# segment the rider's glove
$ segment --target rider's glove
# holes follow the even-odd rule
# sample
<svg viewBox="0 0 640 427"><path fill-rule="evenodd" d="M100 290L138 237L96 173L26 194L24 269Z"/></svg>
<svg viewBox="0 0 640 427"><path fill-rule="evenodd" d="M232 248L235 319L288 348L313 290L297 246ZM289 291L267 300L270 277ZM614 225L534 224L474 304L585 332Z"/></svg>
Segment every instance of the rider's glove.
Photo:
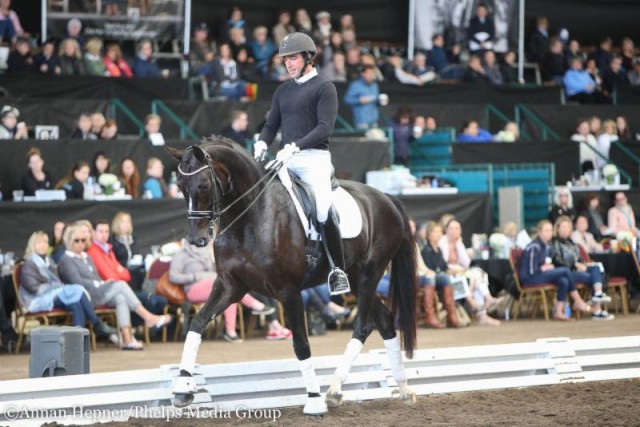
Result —
<svg viewBox="0 0 640 427"><path fill-rule="evenodd" d="M254 158L259 160L262 156L268 149L266 142L262 141L257 141L254 145Z"/></svg>
<svg viewBox="0 0 640 427"><path fill-rule="evenodd" d="M277 162L281 162L282 164L286 164L289 160L295 153L301 151L294 142L286 145L277 153L276 158Z"/></svg>

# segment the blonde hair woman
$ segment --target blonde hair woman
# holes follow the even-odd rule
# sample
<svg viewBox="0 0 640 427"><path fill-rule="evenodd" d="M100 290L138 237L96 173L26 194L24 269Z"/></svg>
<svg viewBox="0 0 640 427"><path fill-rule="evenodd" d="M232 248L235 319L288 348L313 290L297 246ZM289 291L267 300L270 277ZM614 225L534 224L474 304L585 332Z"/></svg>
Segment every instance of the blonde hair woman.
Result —
<svg viewBox="0 0 640 427"><path fill-rule="evenodd" d="M62 41L59 50L60 67L61 69L61 75L86 75L86 69L83 61L80 47L78 43L75 39L69 38Z"/></svg>
<svg viewBox="0 0 640 427"><path fill-rule="evenodd" d="M90 76L111 76L102 60L101 55L103 43L99 38L90 38L85 45L86 52L84 58L87 74Z"/></svg>
<svg viewBox="0 0 640 427"><path fill-rule="evenodd" d="M47 255L49 247L49 239L46 233L39 231L32 233L28 241L24 256L25 262L21 272L19 295L21 303L29 312L50 311L55 308L67 310L72 313L72 322L74 326L85 327L87 319L94 327L98 338L107 338L112 336L116 339L115 335L117 331L113 328L105 324L97 317L86 292L82 286L75 284L64 285L57 274L55 262Z"/></svg>
<svg viewBox="0 0 640 427"><path fill-rule="evenodd" d="M603 122L602 127L602 131L597 139L597 144L598 150L601 154L607 158L609 158L609 153L611 144L619 139L618 134L616 122L614 120L608 119ZM596 163L597 169L600 169L608 162L600 157L596 158Z"/></svg>

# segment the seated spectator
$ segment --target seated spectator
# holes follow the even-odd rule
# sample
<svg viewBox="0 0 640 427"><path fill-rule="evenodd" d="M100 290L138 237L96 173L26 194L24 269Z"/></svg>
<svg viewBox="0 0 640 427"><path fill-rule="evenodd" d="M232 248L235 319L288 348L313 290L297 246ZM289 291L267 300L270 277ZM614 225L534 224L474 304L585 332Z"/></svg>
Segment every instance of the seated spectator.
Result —
<svg viewBox="0 0 640 427"><path fill-rule="evenodd" d="M632 133L629 127L626 117L621 115L618 115L615 120L618 132L618 136L621 141L627 141L632 139Z"/></svg>
<svg viewBox="0 0 640 427"><path fill-rule="evenodd" d="M633 61L635 54L635 48L634 43L632 39L628 37L624 37L621 41L620 51L620 55L622 60L622 66L626 73L633 69Z"/></svg>
<svg viewBox="0 0 640 427"><path fill-rule="evenodd" d="M595 168L597 162L598 154L597 156L598 146L597 141L593 134L591 134L588 120L579 120L575 133L571 136L571 140L580 143L580 161L582 174Z"/></svg>
<svg viewBox="0 0 640 427"><path fill-rule="evenodd" d="M295 17L295 26L297 31L302 32L310 36L312 35L313 29L313 24L307 10L302 8L296 10Z"/></svg>
<svg viewBox="0 0 640 427"><path fill-rule="evenodd" d="M102 59L105 67L111 77L133 77L133 72L127 62L124 58L119 44L114 42L107 45L105 56Z"/></svg>
<svg viewBox="0 0 640 427"><path fill-rule="evenodd" d="M18 122L18 120L20 113L18 109L9 105L4 105L0 111L1 124L0 125L0 140L6 140L10 139L15 140L24 139L28 139L28 129L25 122Z"/></svg>
<svg viewBox="0 0 640 427"><path fill-rule="evenodd" d="M589 125L590 133L593 135L597 137L601 132L602 126L602 120L599 116L595 115L589 118Z"/></svg>
<svg viewBox="0 0 640 427"><path fill-rule="evenodd" d="M611 97L616 92L619 87L624 86L629 83L624 68L622 68L622 58L618 56L612 56L610 63L604 71L602 78L602 86L606 95Z"/></svg>
<svg viewBox="0 0 640 427"><path fill-rule="evenodd" d="M162 120L160 116L156 114L150 114L145 117L144 123L146 138L154 145L164 145L164 138L161 132L160 133L161 128Z"/></svg>
<svg viewBox="0 0 640 427"><path fill-rule="evenodd" d="M603 274L598 265L587 265L585 260L581 256L578 246L572 241L570 237L573 230L573 222L569 217L561 216L557 220L554 226L554 236L549 251L554 267L566 267L569 271L575 283L583 283L591 288L592 297L590 302L593 306L592 320L611 320L615 317L602 309L601 304L611 302L611 298L603 292Z"/></svg>
<svg viewBox="0 0 640 427"><path fill-rule="evenodd" d="M118 139L118 128L116 120L112 119L107 119L99 135L99 139L104 140L113 140Z"/></svg>
<svg viewBox="0 0 640 427"><path fill-rule="evenodd" d="M618 136L617 132L616 123L614 120L608 119L603 122L602 128L602 132L597 138L597 144L598 150L601 154L607 158L609 158L610 149L612 142L618 141ZM596 168L600 170L608 161L599 156L596 159Z"/></svg>
<svg viewBox="0 0 640 427"><path fill-rule="evenodd" d="M573 205L573 200L571 192L566 186L560 186L556 188L554 196L554 202L548 214L548 220L553 223L561 216L568 216L573 222L577 217L577 212Z"/></svg>
<svg viewBox="0 0 640 427"><path fill-rule="evenodd" d="M219 46L219 57L213 62L213 80L215 83L215 87L221 95L234 100L240 100L246 96L246 83L240 78L236 62L231 55L231 50L229 44L224 43Z"/></svg>
<svg viewBox="0 0 640 427"><path fill-rule="evenodd" d="M253 58L249 56L249 52L247 48L243 46L238 51L234 58L235 59L239 77L242 80L246 82L255 82L263 77L260 72L256 69ZM249 95L249 89L250 85L248 83L245 91L245 95Z"/></svg>
<svg viewBox="0 0 640 427"><path fill-rule="evenodd" d="M458 142L472 143L473 142L491 142L493 139L493 135L488 131L484 129L479 128L477 120L470 120L464 122L462 126L462 131L457 135L456 140Z"/></svg>
<svg viewBox="0 0 640 427"><path fill-rule="evenodd" d="M361 50L357 47L352 47L346 51L346 62L347 80L352 81L360 78L362 65L361 62Z"/></svg>
<svg viewBox="0 0 640 427"><path fill-rule="evenodd" d="M171 260L169 271L169 279L172 283L183 286L187 300L193 303L202 303L206 302L215 284L217 276L212 244L212 240L207 246L200 248L185 242L182 247ZM237 303L232 303L224 312L225 327L224 338L231 342L241 342L236 332ZM247 293L240 302L247 307L252 309L255 314L270 314L274 312L273 308L267 307Z"/></svg>
<svg viewBox="0 0 640 427"><path fill-rule="evenodd" d="M82 285L89 294L94 306L105 305L115 307L118 326L122 335L122 350L143 350L144 346L133 337L131 326L131 311L135 312L143 318L147 326L151 327L160 328L171 322L171 315L159 316L151 313L143 307L140 301L128 284L123 281L103 280L96 272L96 268L91 259L85 251L85 245L90 238L76 226L70 226L65 230L64 237L67 250L61 259L59 265L59 272L61 280L65 283L76 283Z"/></svg>
<svg viewBox="0 0 640 427"><path fill-rule="evenodd" d="M164 171L164 166L161 160L155 157L151 157L147 162L147 168L146 170L147 178L143 186L146 198L159 199L166 197L168 195L168 191L166 183L163 177Z"/></svg>
<svg viewBox="0 0 640 427"><path fill-rule="evenodd" d="M390 124L393 132L394 140L394 155L393 164L403 165L409 167L410 145L412 129L411 128L413 110L407 106L401 106L396 111Z"/></svg>
<svg viewBox="0 0 640 427"><path fill-rule="evenodd" d="M94 179L95 183L99 181L101 175L105 173L111 173L111 161L106 152L100 150L95 153L93 160L91 164L91 169L90 176Z"/></svg>
<svg viewBox="0 0 640 427"><path fill-rule="evenodd" d="M499 65L501 73L503 77L503 83L508 84L514 84L521 83L518 76L518 69L516 61L517 56L514 50L510 50L505 53L503 58L503 62Z"/></svg>
<svg viewBox="0 0 640 427"><path fill-rule="evenodd" d="M594 59L588 59L586 63L585 69L594 81L596 84L596 90L601 92L602 86L602 79L600 70L597 67L596 63Z"/></svg>
<svg viewBox="0 0 640 427"><path fill-rule="evenodd" d="M35 60L31 54L30 49L29 40L25 38L19 37L15 43L15 49L9 53L7 61L7 73L12 74L17 74L28 75L36 72Z"/></svg>
<svg viewBox="0 0 640 427"><path fill-rule="evenodd" d="M25 35L24 31L19 18L17 14L11 7L11 0L2 0L0 3L0 20L6 20L10 21L16 36L20 37Z"/></svg>
<svg viewBox="0 0 640 427"><path fill-rule="evenodd" d="M546 82L553 82L561 85L566 71L565 61L565 57L561 40L555 37L551 42L549 50L542 60L541 65L543 80Z"/></svg>
<svg viewBox="0 0 640 427"><path fill-rule="evenodd" d="M89 177L90 167L88 163L83 161L77 161L68 174L56 185L56 188L62 189L65 191L67 199L83 199L85 190L84 186Z"/></svg>
<svg viewBox="0 0 640 427"><path fill-rule="evenodd" d="M22 178L22 183L21 187L25 196L35 196L35 192L38 190L49 190L53 188L51 176L49 171L44 170L44 162L40 150L37 148L33 147L27 152L28 168Z"/></svg>
<svg viewBox="0 0 640 427"><path fill-rule="evenodd" d="M582 50L579 40L572 39L569 43L565 50L565 67L569 68L572 58L579 58L582 63L586 62L587 58L585 54Z"/></svg>
<svg viewBox="0 0 640 427"><path fill-rule="evenodd" d="M372 67L368 66L362 68L361 78L350 83L344 96L344 102L351 107L353 116L353 122L356 128L361 129L365 129L374 128L378 126L379 113L377 108L380 94L378 85L374 79L375 75Z"/></svg>
<svg viewBox="0 0 640 427"><path fill-rule="evenodd" d="M598 47L589 55L588 59L593 59L598 70L603 73L606 67L610 64L611 60L612 45L612 41L610 37L606 36L599 43Z"/></svg>
<svg viewBox="0 0 640 427"><path fill-rule="evenodd" d="M633 61L633 68L627 74L627 78L629 82L629 84L635 86L639 86L640 84L640 57L636 57Z"/></svg>
<svg viewBox="0 0 640 427"><path fill-rule="evenodd" d="M483 66L479 56L473 54L469 59L465 73L464 71L463 81L471 83L483 82L487 80L486 72Z"/></svg>
<svg viewBox="0 0 640 427"><path fill-rule="evenodd" d="M92 121L90 113L82 113L78 119L77 123L77 127L74 131L70 136L70 139L93 140L98 140L97 136L91 132L92 128Z"/></svg>
<svg viewBox="0 0 640 427"><path fill-rule="evenodd" d="M345 59L345 55L341 52L335 52L332 57L331 62L328 63L319 70L319 74L331 81L336 82L347 82L347 75Z"/></svg>
<svg viewBox="0 0 640 427"><path fill-rule="evenodd" d="M230 42L231 36L230 32L234 29L240 29L244 31L246 27L246 22L243 18L243 14L242 10L238 6L233 6L229 14L229 17L220 28L220 35L219 39L223 42L226 43Z"/></svg>
<svg viewBox="0 0 640 427"><path fill-rule="evenodd" d="M28 312L50 311L56 308L70 311L72 315L72 325L85 328L87 320L93 325L98 339L110 338L117 343L117 330L101 321L96 314L90 300L80 284L64 284L58 275L55 262L47 254L49 247L49 241L46 233L39 231L30 236L24 256L25 261L21 271L19 293L18 297Z"/></svg>
<svg viewBox="0 0 640 427"><path fill-rule="evenodd" d="M57 264L62 256L66 250L66 248L64 244L63 235L66 224L62 221L56 221L53 227L51 237L52 246L51 246L49 251L52 258L56 264Z"/></svg>
<svg viewBox="0 0 640 427"><path fill-rule="evenodd" d="M330 35L333 31L331 21L331 16L329 12L322 10L317 13L315 17L316 21L316 25L312 37L316 42L320 46L325 46L329 44Z"/></svg>
<svg viewBox="0 0 640 427"><path fill-rule="evenodd" d="M637 233L635 215L633 209L628 202L628 199L624 192L619 191L613 194L613 205L608 212L608 222L607 222L609 230L613 236L615 236L622 231L630 231L634 237Z"/></svg>
<svg viewBox="0 0 640 427"><path fill-rule="evenodd" d="M550 41L548 29L548 19L542 16L537 18L536 23L536 27L529 39L529 47L528 45L529 58L532 62L541 63L549 51L550 47Z"/></svg>
<svg viewBox="0 0 640 427"><path fill-rule="evenodd" d="M249 123L247 112L239 110L235 110L231 112L231 124L222 129L220 134L225 137L230 139L238 144L242 147L246 147L246 141L249 137L247 132Z"/></svg>
<svg viewBox="0 0 640 427"><path fill-rule="evenodd" d="M130 195L134 199L139 198L140 186L140 177L137 165L131 157L126 157L121 160L118 175L122 183L126 194Z"/></svg>
<svg viewBox="0 0 640 427"><path fill-rule="evenodd" d="M85 46L86 53L84 55L85 68L88 76L110 76L110 75L102 59L102 54L103 42L98 38L95 37L88 40Z"/></svg>
<svg viewBox="0 0 640 427"><path fill-rule="evenodd" d="M313 307L320 315L325 323L329 325L335 324L337 321L348 317L351 311L349 308L342 307L330 300L330 293L326 284L322 284L311 288L303 289L301 292L303 303L306 311L309 307Z"/></svg>
<svg viewBox="0 0 640 427"><path fill-rule="evenodd" d="M387 58L388 62L386 75L390 82L398 82L402 84L406 84L418 86L421 86L428 81L433 80L434 74L432 71L419 76L406 71L402 68L403 64L403 59L398 55L393 55Z"/></svg>
<svg viewBox="0 0 640 427"><path fill-rule="evenodd" d="M488 7L483 3L479 3L476 8L476 14L469 22L467 29L467 38L469 45L469 51L472 53L477 53L481 54L488 50L492 50L494 46L495 29L493 19L489 15Z"/></svg>
<svg viewBox="0 0 640 427"><path fill-rule="evenodd" d="M603 98L601 94L596 91L596 83L587 71L583 70L582 61L578 58L572 58L570 67L566 72L563 78L563 83L568 100L583 103L603 102Z"/></svg>
<svg viewBox="0 0 640 427"><path fill-rule="evenodd" d="M269 64L269 60L276 50L276 47L268 37L268 29L264 26L259 26L254 29L254 40L250 43L251 55L255 60L255 67L261 76L266 76L267 70Z"/></svg>
<svg viewBox="0 0 640 427"><path fill-rule="evenodd" d="M99 138L102 132L104 125L105 127L106 120L104 116L101 112L95 112L91 114L91 121L92 125L91 128L91 132Z"/></svg>
<svg viewBox="0 0 640 427"><path fill-rule="evenodd" d="M501 324L498 320L491 318L486 311L494 306L499 302L489 292L489 283L487 274L481 269L477 267L470 267L471 261L462 240L461 227L459 222L455 220L450 220L445 230L445 234L441 239L438 245L442 253L442 257L447 263L447 271L453 274L458 274L463 275L469 280L469 295L465 298L473 312L476 319L480 325L497 326Z"/></svg>
<svg viewBox="0 0 640 427"><path fill-rule="evenodd" d="M276 53L272 55L268 69L268 74L267 79L271 81L276 81L280 82L292 79L288 72L283 62L283 58Z"/></svg>
<svg viewBox="0 0 640 427"><path fill-rule="evenodd" d="M603 236L607 235L609 231L603 219L600 209L600 204L599 195L596 193L590 193L585 199L585 208L581 215L586 217L588 221L588 232L591 233L596 241L602 240Z"/></svg>
<svg viewBox="0 0 640 427"><path fill-rule="evenodd" d="M357 43L355 31L349 29L342 32L342 44L344 47L344 49L348 49L352 47L358 46L358 43Z"/></svg>
<svg viewBox="0 0 640 427"><path fill-rule="evenodd" d="M413 120L412 127L411 140L421 139L422 135L426 133L426 120L424 116L416 115Z"/></svg>
<svg viewBox="0 0 640 427"><path fill-rule="evenodd" d="M427 65L426 60L426 55L422 52L417 52L414 57L413 62L407 71L411 74L418 76L422 84L434 80L439 76L435 73L433 68Z"/></svg>
<svg viewBox="0 0 640 427"><path fill-rule="evenodd" d="M16 30L13 23L11 19L7 19L4 14L0 12L0 42L4 42L9 44L13 43L13 42L16 37Z"/></svg>
<svg viewBox="0 0 640 427"><path fill-rule="evenodd" d="M515 142L520 139L519 128L515 122L509 122L505 125L504 129L499 132L495 136L495 142Z"/></svg>
<svg viewBox="0 0 640 427"><path fill-rule="evenodd" d="M82 57L80 46L76 40L72 38L67 38L60 43L59 54L59 58L61 71L61 75L70 76L83 76L87 74L86 67Z"/></svg>
<svg viewBox="0 0 640 427"><path fill-rule="evenodd" d="M360 55L361 66L363 67L368 65L374 67L375 77L376 82L383 82L385 79L384 74L378 66L376 59L372 54L367 52Z"/></svg>
<svg viewBox="0 0 640 427"><path fill-rule="evenodd" d="M113 253L115 257L122 267L127 268L131 276L130 284L135 291L141 291L146 273L145 266L141 258L140 253L136 244L136 240L133 234L133 225L131 215L122 211L115 214L112 221L111 232L108 242L111 246Z"/></svg>
<svg viewBox="0 0 640 427"><path fill-rule="evenodd" d="M568 295L573 298L573 310L587 313L591 312L590 308L579 295L573 278L569 269L565 267L556 267L548 255L553 234L552 224L547 220L541 220L537 226L537 237L525 248L518 266L518 274L523 287L525 288L545 283L553 283L557 289L556 303L553 312L553 320L567 321L571 318L564 313Z"/></svg>
<svg viewBox="0 0 640 427"><path fill-rule="evenodd" d="M587 217L582 214L577 217L575 225L575 229L571 234L571 241L577 245L581 246L589 253L603 252L603 246L595 240L594 236L588 231L589 225Z"/></svg>
<svg viewBox="0 0 640 427"><path fill-rule="evenodd" d="M151 40L142 40L138 46L138 52L132 68L133 73L136 77L147 78L153 78L168 77L169 74L168 70L160 70L156 60L153 56L153 48Z"/></svg>
<svg viewBox="0 0 640 427"><path fill-rule="evenodd" d="M483 67L485 71L485 77L490 83L495 85L499 85L503 84L503 77L501 73L499 65L496 62L495 53L490 50L484 52L484 63Z"/></svg>
<svg viewBox="0 0 640 427"><path fill-rule="evenodd" d="M65 39L72 39L76 41L79 47L84 45L84 38L81 33L82 29L82 22L77 18L71 18L67 23L67 34Z"/></svg>
<svg viewBox="0 0 640 427"><path fill-rule="evenodd" d="M278 21L276 25L272 28L271 32L274 44L277 46L279 46L281 42L286 36L286 35L296 31L296 27L291 23L291 15L290 11L286 9L281 9L278 14Z"/></svg>
<svg viewBox="0 0 640 427"><path fill-rule="evenodd" d="M214 60L217 49L215 41L209 40L209 29L206 23L202 22L195 26L192 39L191 39L189 55L189 63L192 73L199 75L210 75L212 64Z"/></svg>
<svg viewBox="0 0 640 427"><path fill-rule="evenodd" d="M458 68L451 68L458 61L456 60L460 52L460 45L456 44L450 55L444 48L445 44L443 34L435 34L432 38L432 49L429 53L427 61L427 65L432 66L442 79L458 80L462 79L462 70Z"/></svg>
<svg viewBox="0 0 640 427"><path fill-rule="evenodd" d="M60 61L55 51L55 43L52 39L48 40L42 45L41 52L35 56L35 64L39 73L49 75L60 75L61 73Z"/></svg>

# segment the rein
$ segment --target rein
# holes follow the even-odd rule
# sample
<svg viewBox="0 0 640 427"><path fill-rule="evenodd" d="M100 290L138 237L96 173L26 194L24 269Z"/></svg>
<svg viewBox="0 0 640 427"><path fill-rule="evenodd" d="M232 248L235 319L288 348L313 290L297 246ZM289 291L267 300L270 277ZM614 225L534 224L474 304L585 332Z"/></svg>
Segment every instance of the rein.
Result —
<svg viewBox="0 0 640 427"><path fill-rule="evenodd" d="M189 205L187 213L187 219L209 219L209 234L214 242L249 211L267 189L269 184L277 177L277 174L283 165L281 162L268 170L266 174L255 183L251 188L246 191L224 209L220 210L220 194L224 195L220 181L214 170L211 157L204 149L199 146L192 146L186 149L199 149L203 154L207 164L194 171L190 172L184 172L178 164L178 171L185 176L192 176L205 170L208 169L211 175L213 185L212 189L213 201L213 206L211 210L192 210L191 199L189 201ZM264 187L242 212L228 225L221 231L217 233L214 232L216 224L220 221L222 215L247 196L262 183L268 179L267 183Z"/></svg>

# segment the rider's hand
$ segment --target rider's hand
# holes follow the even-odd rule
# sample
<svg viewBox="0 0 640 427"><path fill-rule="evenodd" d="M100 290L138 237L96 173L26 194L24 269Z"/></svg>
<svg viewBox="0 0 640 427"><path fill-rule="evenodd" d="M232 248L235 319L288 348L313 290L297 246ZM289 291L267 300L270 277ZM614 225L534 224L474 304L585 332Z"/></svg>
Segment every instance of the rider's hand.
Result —
<svg viewBox="0 0 640 427"><path fill-rule="evenodd" d="M254 145L254 157L255 159L259 159L268 149L266 142L262 141L257 141Z"/></svg>
<svg viewBox="0 0 640 427"><path fill-rule="evenodd" d="M295 153L300 151L296 144L293 142L291 143L286 145L277 153L276 158L277 161L286 164L289 160Z"/></svg>

